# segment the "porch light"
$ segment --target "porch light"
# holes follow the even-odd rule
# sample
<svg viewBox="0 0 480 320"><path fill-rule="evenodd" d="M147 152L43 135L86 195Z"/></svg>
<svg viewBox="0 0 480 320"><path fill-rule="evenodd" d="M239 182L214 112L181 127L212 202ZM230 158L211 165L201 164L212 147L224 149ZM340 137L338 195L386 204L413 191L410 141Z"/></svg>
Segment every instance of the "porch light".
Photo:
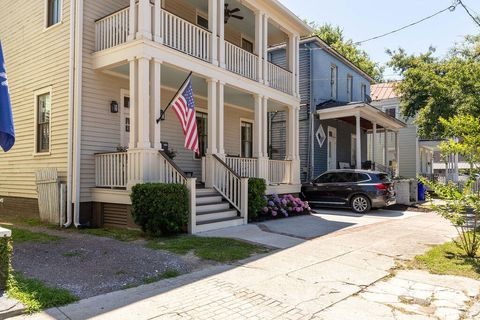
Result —
<svg viewBox="0 0 480 320"><path fill-rule="evenodd" d="M117 102L116 101L112 101L110 105L111 109L111 113L118 113L119 109L119 106Z"/></svg>

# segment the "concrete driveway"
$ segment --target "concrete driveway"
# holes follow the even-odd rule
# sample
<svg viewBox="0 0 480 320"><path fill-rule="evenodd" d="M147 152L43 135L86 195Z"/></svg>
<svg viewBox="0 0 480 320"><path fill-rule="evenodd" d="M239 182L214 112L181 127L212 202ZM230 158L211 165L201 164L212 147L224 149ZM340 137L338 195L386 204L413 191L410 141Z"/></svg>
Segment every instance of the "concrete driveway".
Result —
<svg viewBox="0 0 480 320"><path fill-rule="evenodd" d="M315 221L332 221L338 230L310 240L261 231L268 235L274 235L268 241L291 239L298 240L297 245L233 265L216 266L209 269L148 285L91 298L69 306L48 310L32 317L36 319L232 319L352 319L446 319L435 315L468 307L478 293L480 285L471 279L467 281L430 279L428 274L399 274L394 283L389 284L397 259L410 259L426 250L432 245L446 242L456 235L455 230L446 221L434 214L426 213L401 214L376 212L362 217L353 216L349 213L335 214L319 212L318 216L287 220L291 223ZM418 310L411 305L402 305L406 295L415 297L426 292L440 297L427 308L419 306ZM439 303L452 300L448 294L460 296L458 307L446 308ZM247 231L259 227L251 224ZM408 293L412 287L416 292ZM431 312L424 316L421 312ZM385 287L389 290L382 294Z"/></svg>

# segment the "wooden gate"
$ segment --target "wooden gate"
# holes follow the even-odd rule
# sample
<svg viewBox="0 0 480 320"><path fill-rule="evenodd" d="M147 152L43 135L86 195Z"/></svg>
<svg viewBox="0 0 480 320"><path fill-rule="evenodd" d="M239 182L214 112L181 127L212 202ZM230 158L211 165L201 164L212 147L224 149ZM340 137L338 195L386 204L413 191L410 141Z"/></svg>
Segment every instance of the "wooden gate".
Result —
<svg viewBox="0 0 480 320"><path fill-rule="evenodd" d="M58 173L56 168L43 168L36 171L36 180L38 197L38 201L40 217L42 221L54 224L59 224L60 220L60 195Z"/></svg>

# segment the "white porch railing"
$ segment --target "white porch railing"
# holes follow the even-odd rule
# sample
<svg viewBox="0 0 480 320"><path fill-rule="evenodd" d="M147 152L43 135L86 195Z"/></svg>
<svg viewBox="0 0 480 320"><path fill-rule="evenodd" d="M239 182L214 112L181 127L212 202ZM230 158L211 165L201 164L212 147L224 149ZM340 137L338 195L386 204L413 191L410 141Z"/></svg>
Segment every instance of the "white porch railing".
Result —
<svg viewBox="0 0 480 320"><path fill-rule="evenodd" d="M269 182L272 184L287 184L291 183L291 161L269 160L268 170Z"/></svg>
<svg viewBox="0 0 480 320"><path fill-rule="evenodd" d="M258 56L255 55L235 45L225 41L225 61L227 70L228 70L241 75L247 78L254 80L258 80Z"/></svg>
<svg viewBox="0 0 480 320"><path fill-rule="evenodd" d="M158 155L160 163L159 181L163 183L174 184L187 184L188 178L178 166L161 150Z"/></svg>
<svg viewBox="0 0 480 320"><path fill-rule="evenodd" d="M177 50L205 61L210 61L210 49L211 33L208 31L162 9L163 41L165 45Z"/></svg>
<svg viewBox="0 0 480 320"><path fill-rule="evenodd" d="M127 153L106 153L104 154L95 154L96 187L113 188L127 188Z"/></svg>
<svg viewBox="0 0 480 320"><path fill-rule="evenodd" d="M129 32L129 8L126 8L99 20L95 21L96 39L96 43L95 47L96 51L104 50L121 44L126 42Z"/></svg>
<svg viewBox="0 0 480 320"><path fill-rule="evenodd" d="M212 158L213 188L217 190L227 201L240 212L241 217L246 221L248 220L248 178L242 178L217 156L213 154Z"/></svg>
<svg viewBox="0 0 480 320"><path fill-rule="evenodd" d="M293 94L293 77L291 72L286 70L281 67L270 62L268 62L268 76L269 86L275 89L279 90L288 94Z"/></svg>
<svg viewBox="0 0 480 320"><path fill-rule="evenodd" d="M244 158L230 157L226 157L225 162L231 169L235 171L236 174L242 177L246 177L250 178L257 177L257 164L258 160L254 158Z"/></svg>

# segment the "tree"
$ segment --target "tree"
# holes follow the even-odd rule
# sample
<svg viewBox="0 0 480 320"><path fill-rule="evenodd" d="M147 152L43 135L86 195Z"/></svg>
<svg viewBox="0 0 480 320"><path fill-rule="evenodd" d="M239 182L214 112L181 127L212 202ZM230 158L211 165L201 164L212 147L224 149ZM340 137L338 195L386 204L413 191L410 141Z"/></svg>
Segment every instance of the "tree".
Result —
<svg viewBox="0 0 480 320"><path fill-rule="evenodd" d="M334 26L330 24L319 25L314 22L309 22L309 24L314 30L313 34L321 38L324 42L342 55L363 71L373 78L375 81L379 82L383 81L383 68L373 61L371 59L368 54L350 39L345 39L342 29L338 26Z"/></svg>
<svg viewBox="0 0 480 320"><path fill-rule="evenodd" d="M466 114L480 117L480 36L467 36L465 41L454 46L445 58L434 57L435 49L431 48L425 53L417 55L409 55L402 49L387 51L391 56L391 61L387 64L402 75L403 81L397 83L396 90L400 94L401 108L403 115L408 118L416 117L416 123L419 128L419 134L426 138L433 138L443 136L445 128L438 120L442 117L447 119L459 115Z"/></svg>
<svg viewBox="0 0 480 320"><path fill-rule="evenodd" d="M468 257L475 257L480 247L480 236L478 232L480 221L480 187L477 173L479 169L475 166L479 163L480 157L480 119L470 115L454 116L448 120L441 118L439 120L444 130L443 136L446 140L441 143L440 147L443 156L454 153L464 156L466 160L470 165L470 177L466 184L462 186L451 183L444 184L437 182L428 180L421 178L420 180L430 187L435 194L444 200L444 204L434 206L435 211L448 220L455 226L459 235L459 239L456 243L465 253Z"/></svg>

